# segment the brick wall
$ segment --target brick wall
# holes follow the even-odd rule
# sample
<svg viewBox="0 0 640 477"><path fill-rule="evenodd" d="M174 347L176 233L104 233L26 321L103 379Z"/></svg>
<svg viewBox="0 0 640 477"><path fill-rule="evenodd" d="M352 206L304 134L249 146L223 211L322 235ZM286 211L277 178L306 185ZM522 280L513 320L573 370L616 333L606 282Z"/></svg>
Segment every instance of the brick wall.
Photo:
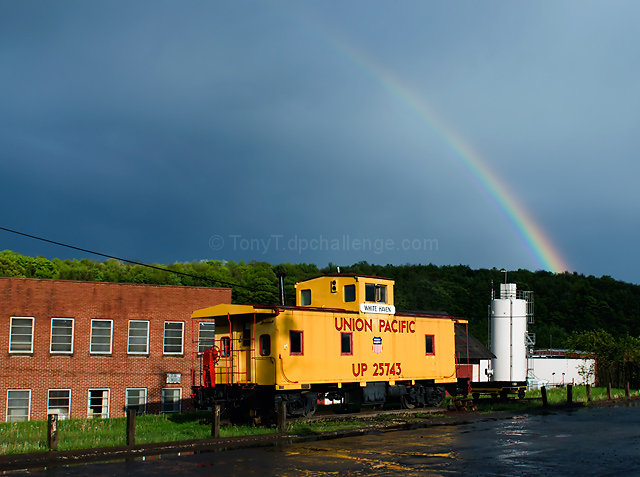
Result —
<svg viewBox="0 0 640 477"><path fill-rule="evenodd" d="M13 278L0 278L0 421L5 421L7 414L7 389L31 389L30 419L35 420L46 419L49 389L71 389L70 417L86 417L88 413L88 389L110 389L109 417L125 416L126 388L147 388L147 412L159 412L163 387L178 387L182 389L182 410L191 410L190 394L192 378L194 339L197 340L197 329L192 329L191 312L197 309L222 303L230 303L232 290L216 288L163 286ZM9 353L10 317L34 317L33 353ZM50 349L52 318L74 318L73 354L51 354ZM91 319L113 319L112 354L104 355L90 353ZM127 352L129 320L149 320L148 354L134 355ZM184 322L183 354L178 355L164 355L164 325L166 321ZM166 384L166 373L180 373L180 384Z"/></svg>

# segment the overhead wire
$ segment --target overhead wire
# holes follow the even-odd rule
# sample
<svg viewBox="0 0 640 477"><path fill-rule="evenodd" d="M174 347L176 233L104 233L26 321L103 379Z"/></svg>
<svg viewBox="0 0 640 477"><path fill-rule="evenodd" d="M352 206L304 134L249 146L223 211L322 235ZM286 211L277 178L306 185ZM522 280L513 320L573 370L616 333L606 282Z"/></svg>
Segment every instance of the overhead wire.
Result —
<svg viewBox="0 0 640 477"><path fill-rule="evenodd" d="M257 288L200 275L197 275L161 267L125 258L115 256L96 251L83 248L65 243L52 240L39 236L29 234L5 227L0 226L0 230L52 244L91 254L124 262L178 275L231 287L241 288L256 292L265 292L275 294L274 290L268 290L264 288Z"/></svg>

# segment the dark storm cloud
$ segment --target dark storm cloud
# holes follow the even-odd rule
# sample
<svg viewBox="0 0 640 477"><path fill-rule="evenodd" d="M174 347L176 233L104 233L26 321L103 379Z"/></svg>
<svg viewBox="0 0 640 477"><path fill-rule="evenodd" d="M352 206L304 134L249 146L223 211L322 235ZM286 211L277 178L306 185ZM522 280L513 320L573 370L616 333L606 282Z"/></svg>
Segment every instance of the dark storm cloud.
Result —
<svg viewBox="0 0 640 477"><path fill-rule="evenodd" d="M541 266L497 206L432 127L343 47L346 42L398 77L480 152L531 212L576 270L639 281L626 259L634 250L639 199L635 181L640 167L635 159L638 103L634 5L562 2L552 5L405 3L401 9L374 2L364 11L359 5L338 3L306 4L279 2L62 2L51 3L5 2L0 5L0 61L2 65L0 119L2 197L7 206L2 224L115 254L159 262L207 258L348 263L360 260L382 263L426 262L537 269ZM66 252L3 236L2 247L26 253L68 256ZM614 234L615 245L593 259L593 251ZM352 247L359 240L381 244L385 247ZM222 248L211 248L212 235L225 239ZM303 240L319 245L300 250ZM252 246L271 238L271 247ZM600 221L608 230L592 227Z"/></svg>

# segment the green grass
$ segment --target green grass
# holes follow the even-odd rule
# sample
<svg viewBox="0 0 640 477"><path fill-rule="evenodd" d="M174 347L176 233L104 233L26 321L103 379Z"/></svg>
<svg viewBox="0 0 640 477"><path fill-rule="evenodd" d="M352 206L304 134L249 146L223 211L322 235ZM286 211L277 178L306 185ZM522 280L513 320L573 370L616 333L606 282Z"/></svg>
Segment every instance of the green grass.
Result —
<svg viewBox="0 0 640 477"><path fill-rule="evenodd" d="M341 420L326 419L328 420L310 421L298 421L293 423L288 426L287 431L294 434L314 434L318 433L342 430L355 429L368 427L367 422L355 419ZM374 423L369 423L370 427Z"/></svg>
<svg viewBox="0 0 640 477"><path fill-rule="evenodd" d="M136 420L136 444L211 438L211 424L205 422L211 413L185 413L174 415L167 414L138 416ZM126 418L111 418L109 419L72 419L59 421L58 438L58 450L66 450L118 446L126 445ZM0 423L0 454L8 454L47 451L47 421L28 421L26 422ZM221 426L221 437L228 437L274 433L275 429L263 427L241 426Z"/></svg>
<svg viewBox="0 0 640 477"><path fill-rule="evenodd" d="M195 413L151 415L138 416L136 420L136 444L141 444L211 438L210 412L205 412ZM126 418L112 418L110 419L72 419L59 421L58 450L66 450L118 446L126 445ZM10 454L47 451L47 421L28 421L12 423L0 423L0 454ZM370 427L395 421L423 420L436 417L443 417L444 414L418 413L410 417L387 415L365 418L349 418L343 419L331 417L314 421L296 421L289 424L288 432L295 434L314 434L324 432ZM478 407L480 412L507 411L517 411L542 408L541 390L530 390L525 396L530 399L523 401L513 399L503 402L479 402ZM277 433L276 427L262 427L229 425L220 427L221 437L230 437ZM566 388L549 388L546 392L550 406L566 404ZM586 403L586 388L582 386L573 386L573 401L579 403ZM591 388L592 401L607 400L606 388ZM612 389L612 395L614 399L624 398L624 389ZM640 391L631 391L631 396L640 396Z"/></svg>
<svg viewBox="0 0 640 477"><path fill-rule="evenodd" d="M542 394L540 389L527 391L525 397L531 400L526 401L522 401L511 399L507 401L483 402L478 402L478 409L482 412L505 411L511 411L542 408ZM567 400L567 389L563 387L547 388L547 401L550 406L554 406L566 404ZM572 399L574 403L587 403L586 386L573 386ZM605 387L591 387L591 402L607 400L607 393ZM624 389L614 388L611 392L613 399L620 399L625 397ZM636 397L640 395L640 391L633 390L629 393L631 397Z"/></svg>

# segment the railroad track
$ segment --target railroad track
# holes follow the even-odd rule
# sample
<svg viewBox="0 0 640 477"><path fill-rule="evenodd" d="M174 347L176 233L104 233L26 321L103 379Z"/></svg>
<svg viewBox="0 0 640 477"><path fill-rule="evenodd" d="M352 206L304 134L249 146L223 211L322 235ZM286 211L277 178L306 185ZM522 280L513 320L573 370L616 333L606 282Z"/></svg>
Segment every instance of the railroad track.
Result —
<svg viewBox="0 0 640 477"><path fill-rule="evenodd" d="M447 408L433 407L424 408L406 409L368 409L357 412L346 412L338 413L331 411L318 411L312 416L307 418L303 417L288 420L292 421L308 421L310 422L326 420L372 419L383 416L414 416L418 414L437 414L446 411Z"/></svg>

